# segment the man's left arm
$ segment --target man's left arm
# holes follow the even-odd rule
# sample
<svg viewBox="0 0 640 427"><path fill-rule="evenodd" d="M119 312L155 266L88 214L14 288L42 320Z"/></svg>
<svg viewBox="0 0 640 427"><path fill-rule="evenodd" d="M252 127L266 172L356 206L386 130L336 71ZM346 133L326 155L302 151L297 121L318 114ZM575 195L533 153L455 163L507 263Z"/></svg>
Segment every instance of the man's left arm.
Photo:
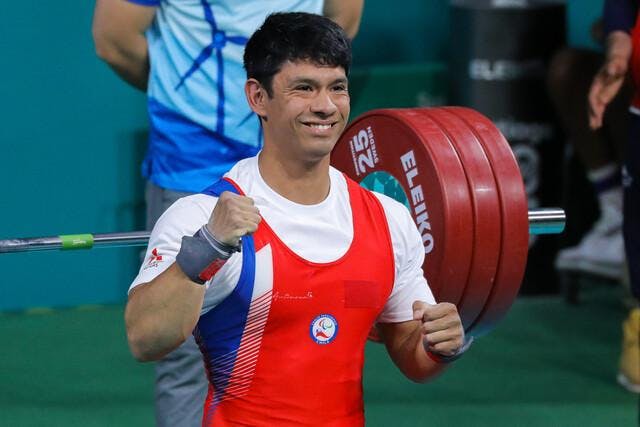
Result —
<svg viewBox="0 0 640 427"><path fill-rule="evenodd" d="M448 303L430 304L420 301L414 301L413 306L414 320L398 323L380 323L376 326L391 358L405 376L415 382L423 382L437 375L446 367L448 362L453 360L464 350L465 340L464 330L455 305Z"/></svg>
<svg viewBox="0 0 640 427"><path fill-rule="evenodd" d="M459 355L466 347L463 325L455 305L448 303L437 303L424 276L422 268L425 257L425 248L422 238L410 213L404 206L385 196L378 195L385 209L393 250L395 271L393 288L383 310L377 320L378 331L392 360L407 377L416 382L422 382L438 374L454 356Z"/></svg>
<svg viewBox="0 0 640 427"><path fill-rule="evenodd" d="M345 31L349 38L353 39L356 35L359 29L364 4L364 0L325 0L324 4L323 15L329 18L341 26Z"/></svg>

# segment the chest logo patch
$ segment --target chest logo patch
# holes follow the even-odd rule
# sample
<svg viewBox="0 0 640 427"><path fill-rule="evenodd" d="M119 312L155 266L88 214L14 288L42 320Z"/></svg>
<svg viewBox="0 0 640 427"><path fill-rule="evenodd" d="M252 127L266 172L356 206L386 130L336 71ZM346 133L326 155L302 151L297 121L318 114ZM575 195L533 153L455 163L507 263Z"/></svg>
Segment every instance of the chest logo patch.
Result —
<svg viewBox="0 0 640 427"><path fill-rule="evenodd" d="M311 322L310 331L311 338L318 344L323 345L328 344L334 340L338 331L338 324L335 318L329 314L320 314Z"/></svg>

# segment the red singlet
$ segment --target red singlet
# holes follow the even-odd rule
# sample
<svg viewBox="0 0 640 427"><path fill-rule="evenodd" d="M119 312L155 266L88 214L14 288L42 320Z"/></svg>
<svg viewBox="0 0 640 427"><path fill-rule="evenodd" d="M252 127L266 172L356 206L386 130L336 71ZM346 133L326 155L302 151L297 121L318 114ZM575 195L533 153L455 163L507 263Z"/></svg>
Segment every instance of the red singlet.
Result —
<svg viewBox="0 0 640 427"><path fill-rule="evenodd" d="M380 203L374 195L347 178L354 227L353 240L345 255L333 262L319 264L302 259L287 247L263 220L251 239L243 239L243 266L238 285L228 297L213 309L202 316L194 333L203 353L210 383L203 418L203 426L364 426L364 415L362 395L362 373L365 343L370 328L381 311L392 290L394 278L394 259L386 217ZM228 180L210 194L234 188L242 194L235 184Z"/></svg>

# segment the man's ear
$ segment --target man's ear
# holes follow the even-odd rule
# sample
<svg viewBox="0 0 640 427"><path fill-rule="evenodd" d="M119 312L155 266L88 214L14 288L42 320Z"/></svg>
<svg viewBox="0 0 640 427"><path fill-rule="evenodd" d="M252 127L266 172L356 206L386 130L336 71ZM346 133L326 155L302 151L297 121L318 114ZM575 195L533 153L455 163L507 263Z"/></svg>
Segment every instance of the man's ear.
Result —
<svg viewBox="0 0 640 427"><path fill-rule="evenodd" d="M259 117L266 120L266 108L265 104L267 100L268 95L266 91L260 83L255 79L251 78L246 81L245 86L245 94L250 107Z"/></svg>

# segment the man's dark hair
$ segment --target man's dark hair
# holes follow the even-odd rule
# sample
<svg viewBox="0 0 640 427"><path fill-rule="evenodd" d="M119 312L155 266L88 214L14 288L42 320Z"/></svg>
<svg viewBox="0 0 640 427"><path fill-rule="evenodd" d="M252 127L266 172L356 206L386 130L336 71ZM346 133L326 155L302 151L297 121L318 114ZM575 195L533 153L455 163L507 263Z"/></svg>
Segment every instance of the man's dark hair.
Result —
<svg viewBox="0 0 640 427"><path fill-rule="evenodd" d="M341 27L329 19L320 15L298 12L292 13L276 13L268 16L264 23L250 38L245 48L244 55L244 65L248 78L254 78L265 88L269 96L272 97L272 80L274 75L278 73L285 62L308 61L321 66L342 67L348 76L351 63L351 42Z"/></svg>

